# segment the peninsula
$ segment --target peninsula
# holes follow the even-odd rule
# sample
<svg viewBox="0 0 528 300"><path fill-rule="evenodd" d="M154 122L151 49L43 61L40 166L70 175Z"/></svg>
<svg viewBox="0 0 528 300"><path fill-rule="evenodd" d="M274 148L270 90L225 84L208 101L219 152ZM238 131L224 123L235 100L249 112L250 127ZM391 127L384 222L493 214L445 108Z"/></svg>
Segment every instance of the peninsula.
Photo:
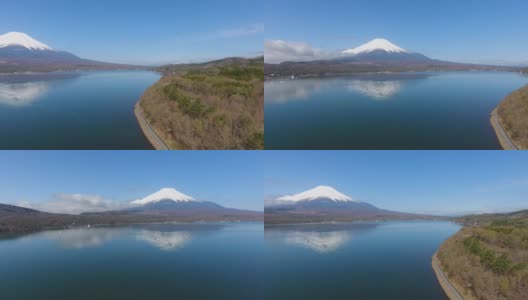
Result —
<svg viewBox="0 0 528 300"><path fill-rule="evenodd" d="M505 214L492 214L474 215L455 218L453 220L464 225L460 231L443 243L433 258L432 264L439 281L450 299L501 299L520 300L525 298L528 293L528 210Z"/></svg>
<svg viewBox="0 0 528 300"><path fill-rule="evenodd" d="M191 149L195 150L206 149L264 149L264 89L263 85L264 77L263 57L253 59L230 58L199 64L187 64L163 66L155 69L165 75L146 91L136 106L135 115L145 135L156 149Z"/></svg>
<svg viewBox="0 0 528 300"><path fill-rule="evenodd" d="M494 110L491 115L491 123L503 149L508 150L521 150L528 149L528 85L525 86L513 92L504 98Z"/></svg>

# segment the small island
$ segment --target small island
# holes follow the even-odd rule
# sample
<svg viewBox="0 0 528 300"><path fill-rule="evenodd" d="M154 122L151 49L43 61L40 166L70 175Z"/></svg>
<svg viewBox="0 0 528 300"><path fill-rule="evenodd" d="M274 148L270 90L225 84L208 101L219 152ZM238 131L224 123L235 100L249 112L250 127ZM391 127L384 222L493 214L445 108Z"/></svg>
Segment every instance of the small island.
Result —
<svg viewBox="0 0 528 300"><path fill-rule="evenodd" d="M450 299L525 299L528 294L528 210L505 214L491 214L475 215L455 218L456 221L465 225L462 229L443 244L433 258L433 268L442 287Z"/></svg>
<svg viewBox="0 0 528 300"><path fill-rule="evenodd" d="M263 106L264 96L264 68L263 57L251 59L231 58L200 64L188 64L163 66L155 70L165 75L159 81L147 90L135 108L135 114L144 133L154 148L161 150L178 149L187 150L224 149L264 149L264 110Z"/></svg>

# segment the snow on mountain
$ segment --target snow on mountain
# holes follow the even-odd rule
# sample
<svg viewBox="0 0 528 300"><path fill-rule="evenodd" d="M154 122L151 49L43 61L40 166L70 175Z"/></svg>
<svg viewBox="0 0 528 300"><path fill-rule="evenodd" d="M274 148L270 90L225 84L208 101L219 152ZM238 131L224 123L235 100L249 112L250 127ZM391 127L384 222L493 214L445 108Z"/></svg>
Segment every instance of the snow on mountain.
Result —
<svg viewBox="0 0 528 300"><path fill-rule="evenodd" d="M52 48L34 39L28 35L24 33L16 32L10 32L0 36L0 48L12 46L20 46L32 50L53 50Z"/></svg>
<svg viewBox="0 0 528 300"><path fill-rule="evenodd" d="M280 201L291 201L295 202L304 201L308 201L318 199L329 199L333 201L340 201L347 202L347 201L354 202L360 202L355 200L350 197L339 192L333 188L329 186L317 186L317 187L301 193L293 195L284 196L275 200Z"/></svg>
<svg viewBox="0 0 528 300"><path fill-rule="evenodd" d="M192 197L182 193L172 188L163 188L157 192L150 195L142 199L135 200L130 203L133 205L145 205L150 203L154 203L165 200L170 200L176 202L193 202L191 201L199 202Z"/></svg>
<svg viewBox="0 0 528 300"><path fill-rule="evenodd" d="M368 53L373 51L380 50L385 51L389 53L409 53L405 49L401 48L387 40L382 38L378 38L371 41L356 48L346 50L341 53L351 55L356 55L362 53Z"/></svg>

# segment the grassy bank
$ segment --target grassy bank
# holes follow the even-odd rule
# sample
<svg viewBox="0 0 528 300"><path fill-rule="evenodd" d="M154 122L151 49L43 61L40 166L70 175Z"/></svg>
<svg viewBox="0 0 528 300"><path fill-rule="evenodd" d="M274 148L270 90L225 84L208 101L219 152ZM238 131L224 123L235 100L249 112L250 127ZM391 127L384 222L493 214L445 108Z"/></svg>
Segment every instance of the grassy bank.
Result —
<svg viewBox="0 0 528 300"><path fill-rule="evenodd" d="M161 67L157 70L165 74L160 80L146 91L139 103L145 118L149 124L171 149L264 149L264 111L263 107L264 95L264 75L263 58L257 59L227 59L204 64L188 65L177 65Z"/></svg>
<svg viewBox="0 0 528 300"><path fill-rule="evenodd" d="M440 248L438 252L438 258L445 274L465 299L507 299L518 300L525 299L528 294L528 217L513 218L509 216L489 215L466 218L466 224L472 224L464 228L447 240Z"/></svg>
<svg viewBox="0 0 528 300"><path fill-rule="evenodd" d="M499 122L513 144L520 149L528 149L528 84L510 94L499 104L496 110Z"/></svg>

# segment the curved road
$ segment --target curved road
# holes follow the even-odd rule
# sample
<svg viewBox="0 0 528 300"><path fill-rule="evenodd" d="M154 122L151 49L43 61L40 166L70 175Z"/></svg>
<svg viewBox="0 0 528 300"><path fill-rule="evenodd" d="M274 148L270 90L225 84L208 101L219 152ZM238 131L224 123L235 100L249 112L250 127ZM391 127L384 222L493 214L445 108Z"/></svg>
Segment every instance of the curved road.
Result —
<svg viewBox="0 0 528 300"><path fill-rule="evenodd" d="M498 118L497 110L496 109L492 112L491 117L491 121L493 129L494 128L500 143L505 150L519 150L517 146L513 143L508 135L502 126Z"/></svg>
<svg viewBox="0 0 528 300"><path fill-rule="evenodd" d="M465 300L462 296L450 282L443 272L438 263L438 260L437 255L435 252L432 262L433 268L442 287L447 296L452 300Z"/></svg>
<svg viewBox="0 0 528 300"><path fill-rule="evenodd" d="M170 147L164 142L150 125L144 117L142 110L138 102L135 106L134 110L136 117L143 132L146 137L152 145L156 150L170 150Z"/></svg>

